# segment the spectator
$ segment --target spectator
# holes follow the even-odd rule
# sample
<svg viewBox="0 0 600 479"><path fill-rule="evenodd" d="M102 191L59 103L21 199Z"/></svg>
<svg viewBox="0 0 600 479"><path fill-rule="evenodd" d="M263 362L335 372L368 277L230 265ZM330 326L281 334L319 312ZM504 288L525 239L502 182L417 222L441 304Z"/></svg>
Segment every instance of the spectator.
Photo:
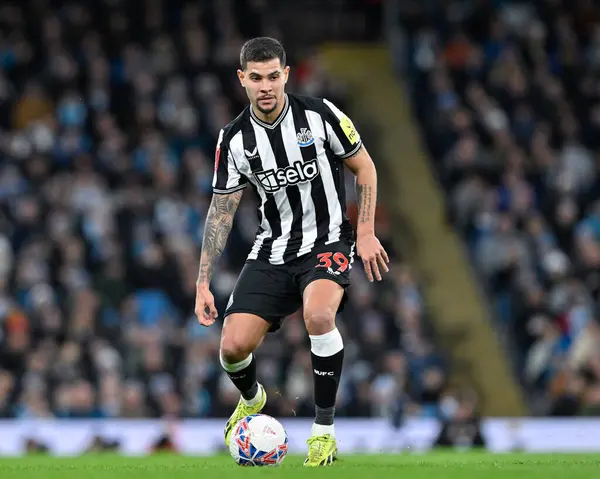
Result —
<svg viewBox="0 0 600 479"><path fill-rule="evenodd" d="M533 400L535 413L565 415L597 411L600 371L597 366L600 284L597 270L600 263L599 181L597 157L599 108L597 54L598 29L592 25L599 12L593 2L493 2L481 7L461 10L462 15L450 17L454 9L423 11L423 24L410 32L409 68L415 113L420 123L435 167L448 198L450 217L467 242L474 262L491 296L498 326L517 346L512 357Z"/></svg>

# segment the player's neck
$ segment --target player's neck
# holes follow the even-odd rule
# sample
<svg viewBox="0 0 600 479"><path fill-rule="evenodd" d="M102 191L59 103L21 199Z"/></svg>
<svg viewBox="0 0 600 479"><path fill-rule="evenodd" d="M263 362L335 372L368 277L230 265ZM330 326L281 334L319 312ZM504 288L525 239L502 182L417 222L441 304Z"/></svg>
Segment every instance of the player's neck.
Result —
<svg viewBox="0 0 600 479"><path fill-rule="evenodd" d="M266 123L273 123L279 116L283 110L285 106L286 102L285 93L280 100L279 98L276 109L268 114L263 113L257 108L253 104L252 107L253 111L256 117L260 120Z"/></svg>

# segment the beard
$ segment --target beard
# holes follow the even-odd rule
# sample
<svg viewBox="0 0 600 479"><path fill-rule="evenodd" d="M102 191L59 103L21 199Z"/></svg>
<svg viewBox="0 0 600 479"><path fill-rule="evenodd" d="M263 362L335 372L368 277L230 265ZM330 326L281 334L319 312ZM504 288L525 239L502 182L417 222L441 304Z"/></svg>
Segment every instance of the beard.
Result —
<svg viewBox="0 0 600 479"><path fill-rule="evenodd" d="M257 100L256 106L257 110L266 115L268 115L277 109L278 105L278 103L276 99L272 107L268 108L263 108L261 107L259 102Z"/></svg>

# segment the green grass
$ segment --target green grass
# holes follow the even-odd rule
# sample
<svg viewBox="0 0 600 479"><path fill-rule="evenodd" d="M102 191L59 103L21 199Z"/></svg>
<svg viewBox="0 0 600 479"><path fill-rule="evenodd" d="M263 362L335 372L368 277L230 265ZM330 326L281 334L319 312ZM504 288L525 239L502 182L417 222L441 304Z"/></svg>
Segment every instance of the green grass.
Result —
<svg viewBox="0 0 600 479"><path fill-rule="evenodd" d="M470 479L474 478L497 479L590 479L600 477L600 455L552 455L461 453L433 453L422 455L358 455L343 457L330 468L310 469L302 467L302 456L288 456L282 466L269 468L243 468L234 464L229 457L222 456L197 458L163 455L140 458L128 458L111 455L92 455L75 458L60 458L33 456L0 459L0 479L68 479L69 474L74 478L109 479L143 479L223 478L230 479L256 477L279 478L288 477L292 478L375 479L394 478L425 479Z"/></svg>

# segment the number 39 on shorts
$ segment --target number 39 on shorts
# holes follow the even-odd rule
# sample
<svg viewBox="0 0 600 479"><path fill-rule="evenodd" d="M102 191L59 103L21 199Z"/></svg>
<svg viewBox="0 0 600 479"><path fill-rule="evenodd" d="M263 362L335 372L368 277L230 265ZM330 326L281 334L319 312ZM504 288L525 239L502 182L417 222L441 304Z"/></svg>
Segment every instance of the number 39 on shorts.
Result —
<svg viewBox="0 0 600 479"><path fill-rule="evenodd" d="M317 255L319 262L316 266L316 268L323 268L328 269L332 268L335 262L336 268L336 272L343 273L348 269L349 265L349 260L343 253L339 252L325 252Z"/></svg>

